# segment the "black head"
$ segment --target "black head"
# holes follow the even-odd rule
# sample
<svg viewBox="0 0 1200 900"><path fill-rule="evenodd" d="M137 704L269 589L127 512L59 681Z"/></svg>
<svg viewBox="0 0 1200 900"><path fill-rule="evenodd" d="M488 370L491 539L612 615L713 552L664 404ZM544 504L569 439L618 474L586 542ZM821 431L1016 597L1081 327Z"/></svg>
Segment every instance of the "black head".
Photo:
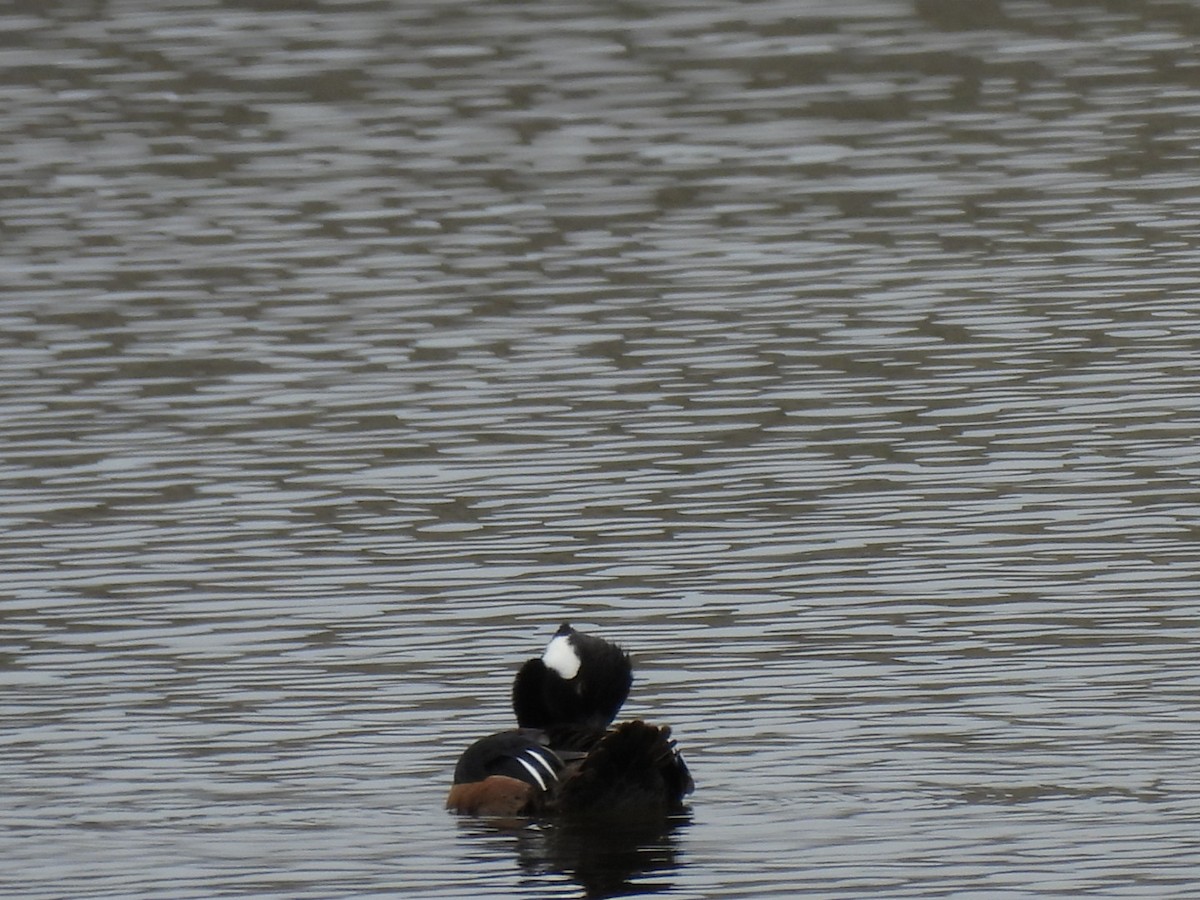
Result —
<svg viewBox="0 0 1200 900"><path fill-rule="evenodd" d="M519 726L527 728L546 728L558 725L583 725L604 729L612 722L628 695L632 680L632 668L628 655L617 646L605 640L574 631L569 624L563 624L555 634L541 657L528 660L517 673L513 689L513 704Z"/></svg>

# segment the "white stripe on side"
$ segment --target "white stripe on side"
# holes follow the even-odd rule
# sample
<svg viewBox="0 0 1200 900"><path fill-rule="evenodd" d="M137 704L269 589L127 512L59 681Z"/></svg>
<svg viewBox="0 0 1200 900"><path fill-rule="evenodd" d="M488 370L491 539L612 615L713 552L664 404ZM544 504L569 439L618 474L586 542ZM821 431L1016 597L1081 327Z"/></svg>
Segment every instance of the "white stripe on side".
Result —
<svg viewBox="0 0 1200 900"><path fill-rule="evenodd" d="M543 751L537 748L528 748L525 752L528 756L532 757L535 762L540 765L551 778L556 781L558 777L554 765L543 754L548 751Z"/></svg>
<svg viewBox="0 0 1200 900"><path fill-rule="evenodd" d="M547 789L547 784L541 772L530 763L520 756L513 757L537 782L543 792Z"/></svg>

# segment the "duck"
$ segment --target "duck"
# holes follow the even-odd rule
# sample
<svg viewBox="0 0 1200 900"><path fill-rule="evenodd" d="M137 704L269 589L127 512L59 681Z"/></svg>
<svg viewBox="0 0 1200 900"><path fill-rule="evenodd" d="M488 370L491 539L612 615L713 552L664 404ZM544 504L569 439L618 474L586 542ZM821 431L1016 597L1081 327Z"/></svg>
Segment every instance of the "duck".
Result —
<svg viewBox="0 0 1200 900"><path fill-rule="evenodd" d="M518 727L486 736L471 744L458 759L445 807L464 815L503 818L563 817L578 820L642 820L668 817L684 810L684 798L694 790L694 782L668 727L637 719L612 725L629 694L633 678L631 658L621 647L597 636L581 633L565 622L550 640L541 656L528 659L519 669L513 681L512 704Z"/></svg>

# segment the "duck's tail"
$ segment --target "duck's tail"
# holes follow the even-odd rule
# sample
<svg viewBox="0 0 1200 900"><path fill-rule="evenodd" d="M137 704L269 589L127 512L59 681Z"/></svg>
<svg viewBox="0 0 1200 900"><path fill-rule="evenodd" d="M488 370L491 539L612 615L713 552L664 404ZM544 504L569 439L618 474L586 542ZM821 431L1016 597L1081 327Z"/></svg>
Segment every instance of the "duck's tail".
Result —
<svg viewBox="0 0 1200 900"><path fill-rule="evenodd" d="M682 810L683 799L693 788L693 782L687 767L675 746L669 727L651 725L639 720L623 723L605 736L583 761L575 775L562 783L556 806L562 813L575 816L630 819L666 816Z"/></svg>

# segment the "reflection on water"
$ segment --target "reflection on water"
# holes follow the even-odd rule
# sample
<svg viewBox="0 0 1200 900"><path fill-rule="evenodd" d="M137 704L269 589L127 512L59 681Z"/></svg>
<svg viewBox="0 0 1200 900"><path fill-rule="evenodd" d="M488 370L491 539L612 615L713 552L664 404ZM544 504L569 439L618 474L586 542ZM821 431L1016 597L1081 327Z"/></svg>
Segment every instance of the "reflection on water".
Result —
<svg viewBox="0 0 1200 900"><path fill-rule="evenodd" d="M686 817L663 823L640 822L627 829L617 830L579 823L559 823L531 826L510 826L495 828L486 823L463 822L460 826L463 836L471 845L470 853L477 853L480 846L488 847L498 855L511 854L530 885L553 884L564 878L582 890L583 897L597 898L670 892L672 885L669 875L677 866L679 836L688 823Z"/></svg>
<svg viewBox="0 0 1200 900"><path fill-rule="evenodd" d="M890 2L577 4L171 2L20 4L0 15L6 141L0 148L0 525L0 677L3 888L15 896L570 896L619 884L686 897L790 896L1195 895L1197 679L1198 378L1195 17L1180 4ZM463 825L440 809L455 757L471 739L507 725L507 685L535 636L564 619L601 631L634 651L639 678L628 713L672 725L700 784L688 826L619 851L550 830L498 835Z"/></svg>

